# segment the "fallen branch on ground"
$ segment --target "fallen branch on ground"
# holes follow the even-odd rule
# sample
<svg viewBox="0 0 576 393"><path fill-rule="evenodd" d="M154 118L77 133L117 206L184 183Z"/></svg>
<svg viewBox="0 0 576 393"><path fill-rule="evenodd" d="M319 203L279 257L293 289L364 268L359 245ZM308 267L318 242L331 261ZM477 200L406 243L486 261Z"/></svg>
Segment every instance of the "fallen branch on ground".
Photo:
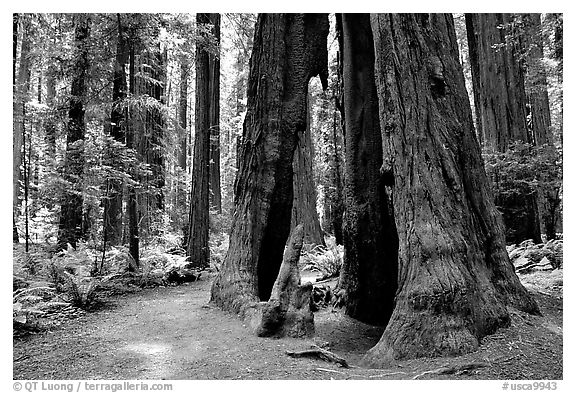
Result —
<svg viewBox="0 0 576 393"><path fill-rule="evenodd" d="M317 359L335 363L339 364L342 368L349 368L347 361L343 358L329 351L323 349L314 345L312 349L295 352L291 351L286 351L286 354L291 357L298 358L302 357L313 358L317 358Z"/></svg>
<svg viewBox="0 0 576 393"><path fill-rule="evenodd" d="M340 371L328 369L322 368L316 368L316 370L321 371L334 373L341 374L345 374L345 373Z"/></svg>
<svg viewBox="0 0 576 393"><path fill-rule="evenodd" d="M408 374L405 372L399 371L401 372L394 372L381 374L368 376L370 377L368 378L379 378L383 377L388 376L399 374Z"/></svg>
<svg viewBox="0 0 576 393"><path fill-rule="evenodd" d="M459 375L468 371L488 366L486 363L469 363L469 364L450 366L452 367L445 366L437 369L426 371L422 373L418 374L411 379L415 380L425 375L445 375L452 374Z"/></svg>

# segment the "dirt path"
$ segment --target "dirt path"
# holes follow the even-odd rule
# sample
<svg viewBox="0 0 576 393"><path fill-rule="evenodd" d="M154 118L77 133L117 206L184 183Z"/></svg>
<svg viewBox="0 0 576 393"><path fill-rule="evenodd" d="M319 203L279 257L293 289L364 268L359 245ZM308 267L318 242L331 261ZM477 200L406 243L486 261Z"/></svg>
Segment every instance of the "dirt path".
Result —
<svg viewBox="0 0 576 393"><path fill-rule="evenodd" d="M480 351L463 357L399 362L387 370L371 370L358 367L362 355L377 342L383 330L360 323L329 309L316 313L317 343L327 343L332 351L348 359L354 367L344 370L332 364L312 359L294 359L285 355L285 350L300 350L308 348L314 341L289 339L264 339L253 336L237 317L208 306L210 281L205 280L177 287L157 288L112 298L109 307L68 322L60 328L14 341L14 356L13 375L14 379L332 379L411 379L425 371L448 365L481 361L487 365L468 374L441 376L426 374L421 378L508 378L553 379L562 378L562 298L540 294L539 302L545 302L545 318L513 314L513 326L486 340Z"/></svg>

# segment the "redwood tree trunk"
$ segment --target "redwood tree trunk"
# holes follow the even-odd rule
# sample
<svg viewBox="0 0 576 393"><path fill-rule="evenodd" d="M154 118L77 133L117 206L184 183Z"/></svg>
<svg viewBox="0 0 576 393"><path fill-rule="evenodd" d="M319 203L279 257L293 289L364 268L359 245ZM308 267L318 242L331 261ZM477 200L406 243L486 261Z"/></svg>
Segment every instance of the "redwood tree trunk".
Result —
<svg viewBox="0 0 576 393"><path fill-rule="evenodd" d="M210 89L211 84L210 57L208 50L197 42L195 63L196 71L195 114L195 132L191 191L187 251L187 255L192 266L199 267L209 267L209 248L208 244L209 226L209 191L210 179L209 175L210 163L210 106L211 102ZM197 24L210 24L210 14L197 13L196 18Z"/></svg>
<svg viewBox="0 0 576 393"><path fill-rule="evenodd" d="M128 197L127 206L128 224L129 252L135 264L129 264L129 270L133 272L139 265L139 214L137 193L134 185L128 185ZM129 92L131 97L134 97L136 89L135 88L135 57L136 53L135 42L135 29L132 25L129 32L128 50L129 48ZM136 128L134 119L136 110L130 106L127 111L126 146L129 149L135 149L135 138ZM136 170L134 167L132 173L133 180L139 181L139 178L136 174Z"/></svg>
<svg viewBox="0 0 576 393"><path fill-rule="evenodd" d="M538 313L538 308L515 274L506 252L503 229L492 198L479 147L475 138L470 107L458 54L457 42L451 14L378 14L371 17L376 53L376 71L382 133L386 161L383 170L394 177L393 196L394 214L399 240L398 269L398 289L393 313L378 344L367 353L364 361L381 367L393 359L462 354L477 349L481 338L511 323L507 306L513 306L527 312Z"/></svg>
<svg viewBox="0 0 576 393"><path fill-rule="evenodd" d="M317 195L313 171L314 150L312 140L310 126L311 121L310 114L310 106L309 104L307 122L307 126L300 138L298 139L296 151L294 155L293 168L294 175L293 180L294 199L292 209L291 226L292 230L299 224L303 224L304 243L325 246L324 238L318 215L316 203Z"/></svg>
<svg viewBox="0 0 576 393"><path fill-rule="evenodd" d="M298 140L306 129L306 103L309 78L319 74L323 85L327 87L327 38L329 26L327 14L260 14L256 24L247 95L248 105L239 160L239 172L235 185L235 209L231 228L230 245L219 274L215 280L212 289L212 301L226 309L244 314L248 306L259 300L268 300L279 270L285 245L289 234L293 196L293 158Z"/></svg>
<svg viewBox="0 0 576 393"><path fill-rule="evenodd" d="M190 65L187 57L183 55L180 60L180 84L178 108L178 120L180 140L180 150L178 156L178 165L185 174L187 171L187 163L188 147L187 143L188 139L187 127L188 105L188 81Z"/></svg>
<svg viewBox="0 0 576 393"><path fill-rule="evenodd" d="M31 59L30 55L31 47L31 41L30 36L32 26L28 15L14 17L14 24L15 33L13 37L14 58L13 93L13 158L13 242L19 242L16 224L16 219L19 215L20 197L20 183L22 179L22 174L21 170L22 160L23 139L25 130L24 124L25 120L24 115L30 89L31 69ZM19 21L22 32L19 67L16 73L16 62L17 40L18 34L17 30Z"/></svg>
<svg viewBox="0 0 576 393"><path fill-rule="evenodd" d="M79 14L74 17L75 30L73 74L71 90L70 107L68 116L66 152L64 166L64 180L69 183L69 188L65 190L62 197L59 226L58 243L60 248L65 248L67 243L75 247L78 241L82 236L83 198L81 181L83 177L84 160L85 114L84 102L86 94L86 84L89 68L89 39L91 18L87 15Z"/></svg>
<svg viewBox="0 0 576 393"><path fill-rule="evenodd" d="M126 43L126 32L124 27L121 22L121 15L117 13L118 41L114 66L112 103L110 135L114 140L121 143L125 143L125 111L122 107L123 103L127 95L127 85L125 67L128 61L128 49ZM109 178L107 181L107 196L104 200L104 227L106 242L111 245L117 245L121 243L122 239L122 211L123 195L122 191L123 185L121 180L116 178ZM117 158L113 155L108 158L113 166L116 168L123 166L121 162L115 162Z"/></svg>
<svg viewBox="0 0 576 393"><path fill-rule="evenodd" d="M547 143L551 140L550 129L551 123L546 70L544 63L544 57L540 13L532 13L530 14L522 14L522 20L524 24L523 34L521 36L526 58L526 73L525 82L528 101L530 109L531 121L532 140L535 145L542 145Z"/></svg>
<svg viewBox="0 0 576 393"><path fill-rule="evenodd" d="M220 173L220 54L209 53L209 80L210 84L209 89L210 102L209 107L210 137L210 166L209 170L210 184L210 205L217 213L222 214L222 203ZM213 33L218 45L220 44L220 14L209 14L209 18L210 22L213 26Z"/></svg>
<svg viewBox="0 0 576 393"><path fill-rule="evenodd" d="M343 102L345 129L344 203L345 207L343 239L344 245L344 261L340 278L339 288L344 291L346 314L366 322L385 325L392 312L396 288L398 240L391 207L385 188L385 177L379 172L383 162L382 139L380 131L378 101L374 76L374 46L369 14L342 14L340 47L343 69Z"/></svg>
<svg viewBox="0 0 576 393"><path fill-rule="evenodd" d="M525 143L531 142L526 119L526 98L523 74L518 58L517 48L506 44L507 30L499 27L511 21L510 14L466 14L466 23L469 45L475 104L478 115L477 119L479 131L483 135L484 147L492 151L506 152L510 143L517 141ZM536 242L541 242L536 196L528 188L525 192L508 195L496 195L496 204L502 209L508 242L517 243L527 239L532 239Z"/></svg>

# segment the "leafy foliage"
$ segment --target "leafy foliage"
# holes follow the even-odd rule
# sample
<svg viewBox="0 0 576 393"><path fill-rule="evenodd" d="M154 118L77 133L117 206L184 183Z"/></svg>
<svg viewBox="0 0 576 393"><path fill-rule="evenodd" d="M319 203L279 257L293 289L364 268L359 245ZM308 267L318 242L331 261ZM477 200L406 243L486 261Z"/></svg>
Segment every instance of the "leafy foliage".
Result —
<svg viewBox="0 0 576 393"><path fill-rule="evenodd" d="M484 159L487 173L492 182L497 204L500 199L518 195L537 194L542 208L545 225L551 225L554 229L561 213L562 201L562 149L548 145L534 146L524 143L516 142L511 144L509 149L504 153L494 152L484 152Z"/></svg>
<svg viewBox="0 0 576 393"><path fill-rule="evenodd" d="M342 245L337 245L333 237L329 237L326 242L327 246L305 244L302 250L300 263L302 264L302 270L306 270L316 272L320 274L320 279L324 279L334 277L339 274L343 261L343 255L344 251Z"/></svg>

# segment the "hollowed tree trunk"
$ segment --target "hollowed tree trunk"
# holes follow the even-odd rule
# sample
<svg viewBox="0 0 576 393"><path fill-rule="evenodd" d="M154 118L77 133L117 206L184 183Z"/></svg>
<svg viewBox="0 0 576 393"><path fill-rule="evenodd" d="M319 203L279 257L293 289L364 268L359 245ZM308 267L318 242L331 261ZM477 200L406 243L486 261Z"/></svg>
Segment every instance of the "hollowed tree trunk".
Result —
<svg viewBox="0 0 576 393"><path fill-rule="evenodd" d="M515 274L506 252L502 225L493 202L475 134L461 66L458 59L458 49L452 16L447 14L379 14L371 17L376 53L376 72L385 158L389 157L383 169L394 176L393 197L394 213L399 239L398 270L398 287L394 310L379 343L366 354L365 362L381 367L392 359L463 354L477 349L481 338L510 323L507 305L535 314L539 310Z"/></svg>
<svg viewBox="0 0 576 393"><path fill-rule="evenodd" d="M341 14L340 48L343 68L343 103L346 134L345 135L344 200L345 207L343 239L344 245L344 261L340 279L339 288L344 291L346 314L365 322L385 325L392 312L397 278L397 258L398 240L383 176L379 173L382 165L382 140L379 121L378 102L374 76L374 48L369 14Z"/></svg>
<svg viewBox="0 0 576 393"><path fill-rule="evenodd" d="M327 36L329 28L327 14L260 14L256 24L248 87L248 105L239 159L239 173L235 183L235 205L229 247L220 272L212 286L212 301L223 308L244 314L255 302L268 300L279 271L285 245L289 234L293 199L293 158L298 139L306 129L306 104L309 78L320 74L323 86L327 87Z"/></svg>

